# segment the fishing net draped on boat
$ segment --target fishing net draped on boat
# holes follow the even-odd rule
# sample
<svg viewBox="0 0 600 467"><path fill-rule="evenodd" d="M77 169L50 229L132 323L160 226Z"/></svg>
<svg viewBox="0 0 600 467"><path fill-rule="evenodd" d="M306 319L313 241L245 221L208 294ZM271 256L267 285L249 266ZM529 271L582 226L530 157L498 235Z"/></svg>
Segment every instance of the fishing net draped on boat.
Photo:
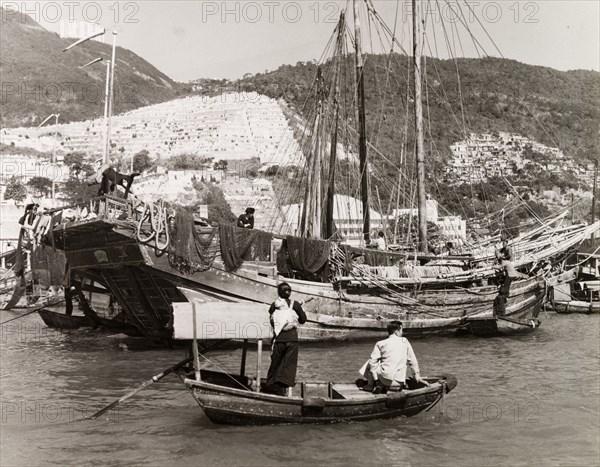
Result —
<svg viewBox="0 0 600 467"><path fill-rule="evenodd" d="M221 255L225 266L228 271L235 271L242 265L244 261L269 261L272 237L272 234L258 230L239 228L233 225L221 224L219 227L219 232Z"/></svg>
<svg viewBox="0 0 600 467"><path fill-rule="evenodd" d="M322 270L328 262L330 256L331 246L329 241L297 237L287 236L286 240L282 247L287 249L283 256L289 259L292 269L308 274L315 274Z"/></svg>
<svg viewBox="0 0 600 467"><path fill-rule="evenodd" d="M397 266L406 261L406 255L402 253L397 253L363 249L364 259L365 264L372 266Z"/></svg>
<svg viewBox="0 0 600 467"><path fill-rule="evenodd" d="M206 233L201 233L196 230L194 223L193 217L189 212L181 208L177 210L174 226L171 231L171 241L169 247L169 261L171 266L183 273L187 274L191 274L195 272L208 270L212 265L219 251L219 241L216 228L208 229Z"/></svg>
<svg viewBox="0 0 600 467"><path fill-rule="evenodd" d="M64 286L68 285L67 265L66 257L63 251L54 249L52 246L41 244L31 252L31 266L33 278L35 282L47 287L52 286Z"/></svg>

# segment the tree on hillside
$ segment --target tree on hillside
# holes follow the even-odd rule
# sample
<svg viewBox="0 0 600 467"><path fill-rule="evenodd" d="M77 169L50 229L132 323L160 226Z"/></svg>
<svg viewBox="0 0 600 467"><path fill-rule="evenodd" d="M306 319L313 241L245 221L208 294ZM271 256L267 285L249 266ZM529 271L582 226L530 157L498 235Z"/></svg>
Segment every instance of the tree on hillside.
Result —
<svg viewBox="0 0 600 467"><path fill-rule="evenodd" d="M46 177L37 176L30 179L26 184L37 191L40 196L44 196L48 194L52 186L52 180Z"/></svg>
<svg viewBox="0 0 600 467"><path fill-rule="evenodd" d="M72 152L74 153L69 153L64 156L63 163L68 166L71 173L78 175L81 171L84 164L85 154L81 152Z"/></svg>
<svg viewBox="0 0 600 467"><path fill-rule="evenodd" d="M97 196L99 184L88 185L85 181L80 180L72 175L63 185L62 192L68 204L82 204Z"/></svg>
<svg viewBox="0 0 600 467"><path fill-rule="evenodd" d="M134 172L140 173L154 166L152 159L151 159L148 150L144 149L135 154L133 162L133 168Z"/></svg>
<svg viewBox="0 0 600 467"><path fill-rule="evenodd" d="M190 154L182 154L170 158L166 163L166 167L171 170L200 170L208 168L211 164L212 158L204 158L196 155Z"/></svg>
<svg viewBox="0 0 600 467"><path fill-rule="evenodd" d="M228 166L228 161L224 160L220 160L214 164L214 169L217 170L221 170L226 171Z"/></svg>
<svg viewBox="0 0 600 467"><path fill-rule="evenodd" d="M5 199L12 199L17 201L21 201L25 199L27 195L27 190L25 186L14 176L8 180L6 190L4 196Z"/></svg>

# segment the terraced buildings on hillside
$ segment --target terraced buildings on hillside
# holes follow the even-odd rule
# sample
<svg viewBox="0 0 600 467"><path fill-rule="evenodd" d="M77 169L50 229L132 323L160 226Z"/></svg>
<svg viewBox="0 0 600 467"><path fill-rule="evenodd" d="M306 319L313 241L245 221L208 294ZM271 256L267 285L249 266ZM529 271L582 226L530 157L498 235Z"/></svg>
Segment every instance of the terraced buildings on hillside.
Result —
<svg viewBox="0 0 600 467"><path fill-rule="evenodd" d="M492 176L507 176L514 175L531 163L548 172L557 173L568 171L579 176L582 181L593 181L593 165L579 165L557 148L548 147L520 135L502 132L488 134L477 134L471 133L466 140L458 142L450 146L452 157L445 172L453 175L458 183L474 183L485 181Z"/></svg>
<svg viewBox="0 0 600 467"><path fill-rule="evenodd" d="M182 154L192 154L199 157L220 160L238 160L258 158L265 164L282 164L301 156L291 128L282 110L284 103L256 93L229 93L210 98L199 96L188 97L142 108L111 118L111 156L128 158L142 150L147 150L152 158L166 158ZM2 135L4 144L47 150L54 145L53 134L57 132L60 152L82 151L91 154L103 154L105 123L103 119L97 119L41 128L14 128L4 130Z"/></svg>

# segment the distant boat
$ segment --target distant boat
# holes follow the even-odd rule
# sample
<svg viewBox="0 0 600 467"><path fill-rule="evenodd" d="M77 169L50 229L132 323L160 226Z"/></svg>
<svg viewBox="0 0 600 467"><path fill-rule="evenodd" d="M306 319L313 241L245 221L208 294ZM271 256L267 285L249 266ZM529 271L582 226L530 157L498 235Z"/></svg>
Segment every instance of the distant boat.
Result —
<svg viewBox="0 0 600 467"><path fill-rule="evenodd" d="M577 281L570 283L557 284L553 289L553 295L551 303L554 309L557 313L566 314L578 313L583 314L591 314L600 313L600 280L592 281Z"/></svg>
<svg viewBox="0 0 600 467"><path fill-rule="evenodd" d="M57 311L47 308L42 308L37 312L45 324L51 329L70 330L85 328L93 328L116 333L122 333L131 336L137 337L142 336L136 328L120 320L111 319L100 317L91 318L84 315L66 315L63 310Z"/></svg>
<svg viewBox="0 0 600 467"><path fill-rule="evenodd" d="M562 281L554 286L551 293L550 304L557 313L566 314L578 313L583 314L589 314L600 313L600 243L599 239L592 236L592 238L585 240L579 248L577 253L574 257L578 268L578 276L572 280Z"/></svg>

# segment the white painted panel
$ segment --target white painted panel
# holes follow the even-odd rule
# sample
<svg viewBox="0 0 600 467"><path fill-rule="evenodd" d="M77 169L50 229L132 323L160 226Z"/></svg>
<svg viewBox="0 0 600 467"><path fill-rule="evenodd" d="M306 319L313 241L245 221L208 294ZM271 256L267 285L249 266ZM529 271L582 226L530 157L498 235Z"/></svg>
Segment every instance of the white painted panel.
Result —
<svg viewBox="0 0 600 467"><path fill-rule="evenodd" d="M273 332L269 321L268 305L249 302L239 303L217 302L203 302L194 301L196 314L196 339L270 339ZM193 339L193 303L185 302L183 303L173 303L174 335L175 339L189 340Z"/></svg>

